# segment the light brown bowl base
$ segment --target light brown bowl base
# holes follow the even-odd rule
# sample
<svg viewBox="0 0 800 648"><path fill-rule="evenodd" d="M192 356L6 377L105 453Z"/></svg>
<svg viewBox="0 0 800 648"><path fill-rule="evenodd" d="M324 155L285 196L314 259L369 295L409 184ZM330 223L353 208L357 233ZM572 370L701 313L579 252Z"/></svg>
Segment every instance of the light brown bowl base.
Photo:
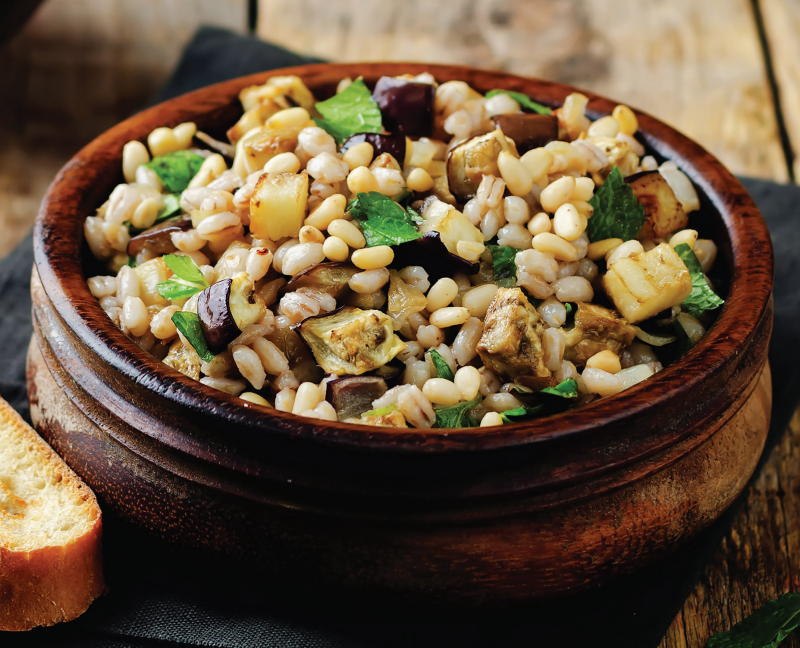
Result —
<svg viewBox="0 0 800 648"><path fill-rule="evenodd" d="M365 519L346 519L312 510L290 509L270 493L270 483L263 482L261 491L245 493L234 476L175 452L166 461L152 440L110 414L82 392L80 387L61 367L38 325L28 353L28 383L34 427L96 492L104 507L132 524L166 541L228 558L270 578L324 592L348 592L364 596L387 595L427 602L482 604L540 599L580 591L633 571L669 553L712 523L742 491L762 452L769 424L772 395L768 363L722 416L701 426L684 440L632 466L599 477L593 486L601 495L581 498L557 508L531 506L528 512L457 522L447 519L388 523ZM34 272L34 298L43 296Z"/></svg>

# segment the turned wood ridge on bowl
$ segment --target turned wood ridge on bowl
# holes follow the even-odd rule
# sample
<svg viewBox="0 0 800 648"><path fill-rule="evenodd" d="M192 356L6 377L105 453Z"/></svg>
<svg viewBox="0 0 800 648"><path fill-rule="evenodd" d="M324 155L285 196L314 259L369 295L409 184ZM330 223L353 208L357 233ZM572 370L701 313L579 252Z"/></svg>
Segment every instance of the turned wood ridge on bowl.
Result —
<svg viewBox="0 0 800 648"><path fill-rule="evenodd" d="M703 204L695 226L719 245L718 265L728 280L725 306L705 337L677 363L622 393L557 416L500 427L463 430L406 430L314 421L252 405L191 380L142 351L112 324L87 287L85 266L92 260L83 240L82 225L121 180L121 150L126 141L143 140L156 127L195 121L200 129L218 135L239 117L238 91L275 75L298 74L319 99L333 94L340 78L362 76L369 85L381 76L430 71L440 82L459 79L484 92L497 87L524 92L545 105L559 106L574 87L465 67L394 63L312 65L253 75L202 89L151 108L110 129L78 153L58 174L43 203L36 223L33 283L34 334L29 354L28 383L34 421L39 431L96 492L105 509L167 540L242 564L303 589L451 603L500 603L549 597L584 589L632 571L674 550L717 518L743 489L761 454L770 418L771 388L766 356L772 323L773 258L768 230L754 203L737 179L699 145L647 114L638 113L640 138L653 156L674 160L695 184ZM616 103L587 92L591 117L610 114Z"/></svg>

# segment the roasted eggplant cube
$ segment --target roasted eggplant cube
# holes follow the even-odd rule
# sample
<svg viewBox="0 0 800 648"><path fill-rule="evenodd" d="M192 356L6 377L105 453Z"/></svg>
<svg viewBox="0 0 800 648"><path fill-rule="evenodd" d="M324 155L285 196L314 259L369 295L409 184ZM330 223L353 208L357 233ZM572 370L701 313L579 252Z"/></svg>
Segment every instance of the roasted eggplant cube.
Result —
<svg viewBox="0 0 800 648"><path fill-rule="evenodd" d="M507 139L501 130L497 129L492 132L474 137L453 148L448 155L447 166L447 175L450 192L462 203L474 197L484 174L500 177L497 161L500 151L506 151L518 158L518 154L513 142Z"/></svg>
<svg viewBox="0 0 800 648"><path fill-rule="evenodd" d="M382 396L387 390L387 385L383 378L375 376L350 376L334 380L327 383L326 400L335 408L339 420L343 421L348 418L359 417L364 413L373 409L372 402Z"/></svg>
<svg viewBox="0 0 800 648"><path fill-rule="evenodd" d="M189 344L184 344L182 340L176 339L170 347L169 352L163 360L163 363L181 373L194 380L199 380L202 361L195 350Z"/></svg>
<svg viewBox="0 0 800 648"><path fill-rule="evenodd" d="M401 133L414 136L427 137L432 136L434 121L434 101L435 89L431 84L420 83L384 76L379 79L372 94L381 111L383 127L391 133Z"/></svg>
<svg viewBox="0 0 800 648"><path fill-rule="evenodd" d="M542 342L545 326L538 313L519 288L499 288L486 313L483 333L477 345L478 353L486 368L508 380L512 380L524 376L538 379L538 385L540 389L552 383L552 375L545 365Z"/></svg>
<svg viewBox="0 0 800 648"><path fill-rule="evenodd" d="M688 224L688 217L672 188L658 171L648 171L629 176L626 180L639 201L644 206L646 213L646 221L636 238L640 239L664 237L674 231L685 228Z"/></svg>
<svg viewBox="0 0 800 648"><path fill-rule="evenodd" d="M285 172L275 173L265 173L258 181L250 201L250 233L257 238L264 238L276 241L282 238L298 236L306 215L308 200L308 174L304 171L299 174Z"/></svg>
<svg viewBox="0 0 800 648"><path fill-rule="evenodd" d="M401 133L388 134L358 133L349 138L341 147L341 152L343 153L354 145L365 142L370 143L373 147L374 153L373 158L385 153L390 154L396 161L403 163L406 153L406 137Z"/></svg>
<svg viewBox="0 0 800 648"><path fill-rule="evenodd" d="M322 290L337 299L341 298L350 290L348 285L351 278L361 271L350 263L342 262L330 262L318 264L296 275L283 287L282 292L292 292L304 287Z"/></svg>
<svg viewBox="0 0 800 648"><path fill-rule="evenodd" d="M610 265L602 281L607 294L629 323L636 323L654 316L666 309L682 303L691 292L692 283L689 271L674 249L666 243L662 243L652 250L621 259Z"/></svg>
<svg viewBox="0 0 800 648"><path fill-rule="evenodd" d="M633 342L636 330L614 311L594 304L578 302L574 320L574 327L563 330L565 341L565 349L564 358L578 366L583 366L590 357L604 350L609 350L618 355Z"/></svg>
<svg viewBox="0 0 800 648"><path fill-rule="evenodd" d="M422 233L438 232L442 242L450 253L456 254L458 241L464 241L480 243L484 243L485 237L470 221L467 217L452 206L438 200L427 203L423 212L424 221L418 230Z"/></svg>
<svg viewBox="0 0 800 648"><path fill-rule="evenodd" d="M146 249L155 256L162 256L174 252L176 249L171 239L171 234L175 232L182 232L192 228L192 221L188 218L183 218L160 223L131 238L128 245L127 252L131 257Z"/></svg>
<svg viewBox="0 0 800 648"><path fill-rule="evenodd" d="M214 354L224 350L226 346L238 336L245 327L258 321L266 315L266 308L262 299L255 294L252 282L246 273L239 273L232 278L215 283L200 294L197 303L197 312L208 347Z"/></svg>
<svg viewBox="0 0 800 648"><path fill-rule="evenodd" d="M407 346L394 332L391 318L383 312L375 310L366 311L350 306L346 306L330 314L308 318L299 325L300 334L308 345L321 368L327 373L335 373L339 375L359 375L374 370L390 361Z"/></svg>
<svg viewBox="0 0 800 648"><path fill-rule="evenodd" d="M497 127L501 129L505 136L513 140L520 155L532 149L543 146L550 142L558 139L558 121L556 116L535 114L515 113L515 114L494 115L493 119Z"/></svg>
<svg viewBox="0 0 800 648"><path fill-rule="evenodd" d="M393 410L386 414L371 416L352 417L344 420L342 422L383 427L390 427L407 428L408 426L404 416L399 410Z"/></svg>

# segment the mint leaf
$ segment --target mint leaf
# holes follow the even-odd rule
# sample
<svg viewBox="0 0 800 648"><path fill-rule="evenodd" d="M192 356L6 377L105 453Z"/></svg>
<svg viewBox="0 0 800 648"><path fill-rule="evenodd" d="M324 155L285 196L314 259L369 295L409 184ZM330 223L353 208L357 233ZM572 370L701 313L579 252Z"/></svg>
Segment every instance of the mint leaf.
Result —
<svg viewBox="0 0 800 648"><path fill-rule="evenodd" d="M417 225L421 225L424 221L424 219L419 212L418 212L411 207L407 207L406 210L412 222Z"/></svg>
<svg viewBox="0 0 800 648"><path fill-rule="evenodd" d="M420 238L421 234L417 230L408 213L398 204L386 196L377 192L359 192L347 207L353 218L360 222L366 242L367 248L382 245L397 245Z"/></svg>
<svg viewBox="0 0 800 648"><path fill-rule="evenodd" d="M438 406L434 407L436 418L436 426L439 428L450 428L477 427L478 423L474 416L471 414L471 410L478 406L481 400L481 396L479 395L471 401L463 402L452 406L444 407Z"/></svg>
<svg viewBox="0 0 800 648"><path fill-rule="evenodd" d="M437 372L437 377L452 381L454 380L454 373L446 361L436 349L430 349L428 352L435 367Z"/></svg>
<svg viewBox="0 0 800 648"><path fill-rule="evenodd" d="M730 630L713 636L707 643L707 648L775 648L794 630L800 625L800 593L788 593L768 602Z"/></svg>
<svg viewBox="0 0 800 648"><path fill-rule="evenodd" d="M530 97L522 93L518 92L500 89L495 89L486 93L485 97L490 98L499 94L506 94L515 100L524 108L536 113L546 115L552 113L552 109L533 101Z"/></svg>
<svg viewBox="0 0 800 648"><path fill-rule="evenodd" d="M385 407L380 408L366 412L361 415L362 418L367 417L374 417L383 416L391 413L396 409L396 405L397 404L393 403Z"/></svg>
<svg viewBox="0 0 800 648"><path fill-rule="evenodd" d="M179 193L185 190L193 177L199 170L205 158L191 151L183 150L166 154L155 158L145 165L155 172L165 189L171 193Z"/></svg>
<svg viewBox="0 0 800 648"><path fill-rule="evenodd" d="M166 265L175 274L172 279L158 283L156 287L160 296L169 300L183 299L201 291L210 286L199 268L190 257L182 255L170 255L162 257Z"/></svg>
<svg viewBox="0 0 800 648"><path fill-rule="evenodd" d="M180 195L176 193L171 193L162 196L164 204L164 207L158 213L154 224L157 224L166 220L181 209L180 204Z"/></svg>
<svg viewBox="0 0 800 648"><path fill-rule="evenodd" d="M200 323L199 317L196 313L180 311L173 314L171 319L178 329L195 350L201 359L207 362L211 362L216 356L209 351Z"/></svg>
<svg viewBox="0 0 800 648"><path fill-rule="evenodd" d="M199 284L205 288L209 286L202 272L190 257L185 255L179 255L169 254L162 257L168 268L179 278L189 282Z"/></svg>
<svg viewBox="0 0 800 648"><path fill-rule="evenodd" d="M516 385L513 389L513 395L522 402L523 406L501 413L504 423L511 423L554 414L564 411L572 407L572 400L579 397L577 382L573 379L566 379L554 387L547 387L538 392L529 392Z"/></svg>
<svg viewBox="0 0 800 648"><path fill-rule="evenodd" d="M521 250L507 246L488 245L492 258L494 280L497 285L501 287L507 288L515 286L517 282L517 267L515 261L516 254Z"/></svg>
<svg viewBox="0 0 800 648"><path fill-rule="evenodd" d="M712 289L707 282L701 265L690 246L684 243L675 247L675 251L680 257L690 272L692 283L692 292L681 305L684 310L696 317L707 311L716 309L725 303Z"/></svg>
<svg viewBox="0 0 800 648"><path fill-rule="evenodd" d="M589 202L594 209L594 214L588 221L587 231L591 242L612 238L619 238L625 241L634 239L641 229L645 221L646 215L644 207L638 200L630 187L624 180L619 168L614 166L610 174Z"/></svg>
<svg viewBox="0 0 800 648"><path fill-rule="evenodd" d="M314 119L317 125L333 136L339 144L355 133L380 133L382 129L381 109L360 77L343 91L324 101L316 103L316 109L322 115L323 119Z"/></svg>
<svg viewBox="0 0 800 648"><path fill-rule="evenodd" d="M129 267L134 268L137 266L136 260L135 256L131 255L128 255L128 261L126 265Z"/></svg>
<svg viewBox="0 0 800 648"><path fill-rule="evenodd" d="M169 300L177 300L189 297L203 290L203 288L195 285L191 285L186 283L172 280L157 283L157 289L160 296Z"/></svg>

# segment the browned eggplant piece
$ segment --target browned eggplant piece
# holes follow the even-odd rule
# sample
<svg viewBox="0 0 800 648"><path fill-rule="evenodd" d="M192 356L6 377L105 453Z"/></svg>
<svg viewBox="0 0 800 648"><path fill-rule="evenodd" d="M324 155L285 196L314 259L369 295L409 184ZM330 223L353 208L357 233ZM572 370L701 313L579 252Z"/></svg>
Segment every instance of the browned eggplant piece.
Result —
<svg viewBox="0 0 800 648"><path fill-rule="evenodd" d="M160 256L174 252L176 249L171 240L171 234L174 232L183 232L191 229L192 225L191 219L187 218L177 220L171 220L160 223L131 238L128 245L127 252L130 256L135 256L145 249L149 249L155 256Z"/></svg>
<svg viewBox="0 0 800 648"><path fill-rule="evenodd" d="M309 349L295 330L285 327L264 336L277 346L279 350L283 352L288 360L290 368L300 382L312 382L319 383L324 375L317 365L315 360Z"/></svg>
<svg viewBox="0 0 800 648"><path fill-rule="evenodd" d="M350 263L340 262L332 262L328 263L321 263L306 270L295 276L282 288L281 293L291 292L303 287L318 289L326 292L337 299L344 295L349 289L348 283L355 274L361 271Z"/></svg>
<svg viewBox="0 0 800 648"><path fill-rule="evenodd" d="M506 138L501 130L497 129L492 132L474 137L458 145L449 152L447 163L447 173L450 192L463 204L474 196L484 175L501 176L496 162L500 153L505 150L518 158L514 143Z"/></svg>
<svg viewBox="0 0 800 648"><path fill-rule="evenodd" d="M375 375L385 380L386 384L390 386L395 386L399 384L406 368L405 364L395 358L395 359L375 370Z"/></svg>
<svg viewBox="0 0 800 648"><path fill-rule="evenodd" d="M579 367L584 366L587 360L595 354L608 349L618 355L631 344L635 336L635 329L623 318L617 312L592 303L577 302L573 328L564 330L565 346L564 359L569 360Z"/></svg>
<svg viewBox="0 0 800 648"><path fill-rule="evenodd" d="M493 117L495 124L503 131L504 135L514 141L520 155L532 149L543 146L551 141L558 140L558 121L556 115L547 115L520 113L499 115Z"/></svg>
<svg viewBox="0 0 800 648"><path fill-rule="evenodd" d="M353 146L360 143L367 142L373 146L374 152L373 158L385 153L392 155L398 162L402 162L405 158L406 152L406 137L402 133L386 134L386 135L370 133L358 133L351 136L342 146L340 150L343 154L348 149Z"/></svg>
<svg viewBox="0 0 800 648"><path fill-rule="evenodd" d="M297 327L301 336L311 350L319 366L327 373L334 373L338 375L360 375L376 369L389 362L407 346L394 332L392 321L389 316L378 310L363 310L350 306L344 306L331 313L307 318Z"/></svg>
<svg viewBox="0 0 800 648"><path fill-rule="evenodd" d="M462 272L468 275L475 275L480 269L479 263L469 261L449 251L441 239L439 231L429 231L418 239L403 243L393 248L395 253L394 259L390 267L396 269L401 269L408 266L417 265L423 266L428 273L432 282L444 277L451 277L458 272Z"/></svg>
<svg viewBox="0 0 800 648"><path fill-rule="evenodd" d="M625 179L646 211L646 220L637 238L660 238L676 230L684 228L688 225L688 217L669 184L658 171L654 170L642 172L629 176Z"/></svg>
<svg viewBox="0 0 800 648"><path fill-rule="evenodd" d="M435 88L429 84L408 81L392 77L384 76L378 80L373 93L373 98L381 109L383 126L388 132L430 137L433 131Z"/></svg>
<svg viewBox="0 0 800 648"><path fill-rule="evenodd" d="M363 413L371 410L373 401L381 397L387 390L387 385L383 378L375 376L350 376L327 382L326 400L335 408L339 421L352 417L359 417Z"/></svg>
<svg viewBox="0 0 800 648"><path fill-rule="evenodd" d="M245 327L262 319L266 313L265 303L254 291L252 282L246 273L239 273L232 279L226 279L214 284L199 294L197 305L197 312L209 349L214 353L218 353L237 337Z"/></svg>

